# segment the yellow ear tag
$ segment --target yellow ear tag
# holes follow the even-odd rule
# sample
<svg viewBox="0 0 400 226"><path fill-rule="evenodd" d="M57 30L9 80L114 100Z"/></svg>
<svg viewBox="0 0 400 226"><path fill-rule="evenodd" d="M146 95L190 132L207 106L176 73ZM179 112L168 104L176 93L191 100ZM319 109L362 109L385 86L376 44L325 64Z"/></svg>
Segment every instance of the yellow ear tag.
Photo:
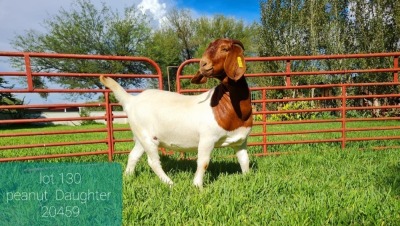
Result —
<svg viewBox="0 0 400 226"><path fill-rule="evenodd" d="M238 66L241 68L243 68L243 63L241 57L237 57Z"/></svg>

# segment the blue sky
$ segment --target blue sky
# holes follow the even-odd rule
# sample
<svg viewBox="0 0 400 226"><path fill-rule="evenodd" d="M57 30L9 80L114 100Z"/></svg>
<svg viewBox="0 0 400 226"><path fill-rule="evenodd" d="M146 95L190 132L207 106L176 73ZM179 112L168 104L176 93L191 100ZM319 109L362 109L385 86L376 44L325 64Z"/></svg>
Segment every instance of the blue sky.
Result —
<svg viewBox="0 0 400 226"><path fill-rule="evenodd" d="M201 1L195 0L177 0L177 7L183 6L183 7L196 10L200 14L205 15L222 14L228 16L234 16L235 18L242 19L249 22L255 21L259 21L260 13L259 0L246 0L240 1L226 0L222 1L214 0L215 1L209 0L205 0Z"/></svg>
<svg viewBox="0 0 400 226"><path fill-rule="evenodd" d="M161 21L168 11L173 8L184 9L190 10L195 18L202 16L211 16L218 14L243 20L247 23L251 23L260 19L259 0L245 0L243 1L229 0L139 0L91 0L92 3L99 7L104 2L112 8L117 10L122 13L124 8L133 4L140 8L142 12L151 16L157 21ZM50 18L58 12L60 8L69 9L75 0L0 0L0 51L16 51L10 44L16 35L20 35L29 30L34 30L38 32L44 32L43 21ZM0 57L0 71L16 71L11 68L7 58ZM28 95L26 101L40 102L42 100L34 95ZM49 98L50 102L55 98Z"/></svg>

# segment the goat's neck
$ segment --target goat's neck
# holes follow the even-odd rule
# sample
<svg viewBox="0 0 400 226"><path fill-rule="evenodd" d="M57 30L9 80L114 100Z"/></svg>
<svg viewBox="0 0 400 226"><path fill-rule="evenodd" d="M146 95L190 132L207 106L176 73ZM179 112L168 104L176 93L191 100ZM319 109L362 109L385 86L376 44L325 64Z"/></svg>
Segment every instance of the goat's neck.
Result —
<svg viewBox="0 0 400 226"><path fill-rule="evenodd" d="M250 127L252 124L252 116L251 118L252 111L250 95L250 91L247 83L243 75L239 80L235 81L227 77L224 78L221 82L221 84L216 87L213 95L211 100L211 104L216 119L219 125L226 130L231 131L236 129L240 127Z"/></svg>

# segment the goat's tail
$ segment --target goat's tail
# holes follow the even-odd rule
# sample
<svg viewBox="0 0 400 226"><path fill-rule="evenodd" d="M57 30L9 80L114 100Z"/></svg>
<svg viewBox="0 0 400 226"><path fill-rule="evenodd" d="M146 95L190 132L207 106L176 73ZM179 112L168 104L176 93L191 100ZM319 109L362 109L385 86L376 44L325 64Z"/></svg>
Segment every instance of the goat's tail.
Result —
<svg viewBox="0 0 400 226"><path fill-rule="evenodd" d="M121 104L124 106L124 105L132 96L124 90L124 88L119 85L115 80L109 77L105 77L104 75L101 75L99 79L100 79L100 82L113 91L116 98L120 103Z"/></svg>

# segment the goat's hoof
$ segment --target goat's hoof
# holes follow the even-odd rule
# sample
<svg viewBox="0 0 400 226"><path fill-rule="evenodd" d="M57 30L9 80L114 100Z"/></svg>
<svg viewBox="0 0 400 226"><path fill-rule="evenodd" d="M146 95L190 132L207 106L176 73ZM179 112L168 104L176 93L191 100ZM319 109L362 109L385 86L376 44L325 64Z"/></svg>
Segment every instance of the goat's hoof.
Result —
<svg viewBox="0 0 400 226"><path fill-rule="evenodd" d="M127 169L126 169L124 173L125 176L129 176L133 174L135 172L133 170Z"/></svg>
<svg viewBox="0 0 400 226"><path fill-rule="evenodd" d="M203 186L201 184L200 186L196 185L194 186L199 189L201 191L203 191Z"/></svg>
<svg viewBox="0 0 400 226"><path fill-rule="evenodd" d="M171 180L169 181L164 181L165 185L166 184L171 188L172 188L174 184Z"/></svg>
<svg viewBox="0 0 400 226"><path fill-rule="evenodd" d="M202 183L195 182L192 184L200 190L203 190L203 184Z"/></svg>

